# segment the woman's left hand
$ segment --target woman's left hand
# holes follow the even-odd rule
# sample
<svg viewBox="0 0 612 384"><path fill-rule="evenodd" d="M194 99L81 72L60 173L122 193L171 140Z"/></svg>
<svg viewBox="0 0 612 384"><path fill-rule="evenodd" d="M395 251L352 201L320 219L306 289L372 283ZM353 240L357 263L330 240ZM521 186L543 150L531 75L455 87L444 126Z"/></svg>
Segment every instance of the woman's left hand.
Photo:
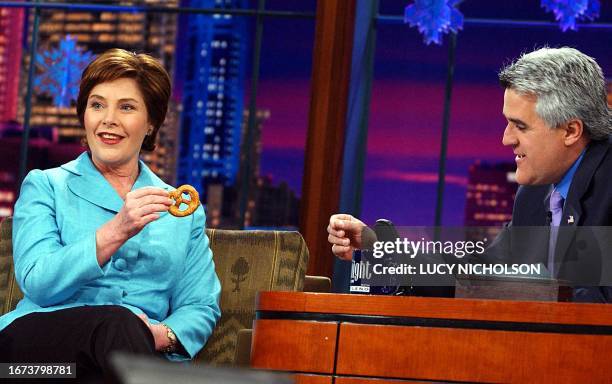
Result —
<svg viewBox="0 0 612 384"><path fill-rule="evenodd" d="M165 348L170 344L170 340L168 339L168 335L166 327L160 323L156 324L151 324L148 319L148 317L144 314L139 314L138 317L142 319L145 324L147 325L153 336L155 341L155 350L160 351Z"/></svg>

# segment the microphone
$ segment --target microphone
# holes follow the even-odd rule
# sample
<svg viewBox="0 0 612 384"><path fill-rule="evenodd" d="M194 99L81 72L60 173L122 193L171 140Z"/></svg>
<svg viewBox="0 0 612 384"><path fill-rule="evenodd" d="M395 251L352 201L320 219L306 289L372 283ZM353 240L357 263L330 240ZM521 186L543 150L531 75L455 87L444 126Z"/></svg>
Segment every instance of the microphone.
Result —
<svg viewBox="0 0 612 384"><path fill-rule="evenodd" d="M360 249L367 250L373 250L375 241L376 242L377 240L378 242L377 235L370 227L366 226L364 226L361 231L361 245Z"/></svg>
<svg viewBox="0 0 612 384"><path fill-rule="evenodd" d="M547 226L551 226L552 222L552 211L547 211L546 224Z"/></svg>
<svg viewBox="0 0 612 384"><path fill-rule="evenodd" d="M394 225L390 220L382 219L378 219L373 227L373 231L376 235L377 241L388 242L395 242L400 236ZM403 287L399 281L394 284L391 281L391 285L387 286L376 287L374 291L380 294L400 296L401 295L411 295L413 289L411 285L404 286ZM392 265L396 264L396 260L394 260L393 256L387 255L383 258Z"/></svg>
<svg viewBox="0 0 612 384"><path fill-rule="evenodd" d="M391 242L395 242L398 237L399 239L399 234L393 223L391 221L384 219L378 219L373 227L375 233L378 241Z"/></svg>
<svg viewBox="0 0 612 384"><path fill-rule="evenodd" d="M399 234L391 221L384 219L378 219L373 227L371 228L367 226L362 228L361 237L361 249L370 250L374 249L374 243L378 241L387 242L395 242L396 239L399 238Z"/></svg>

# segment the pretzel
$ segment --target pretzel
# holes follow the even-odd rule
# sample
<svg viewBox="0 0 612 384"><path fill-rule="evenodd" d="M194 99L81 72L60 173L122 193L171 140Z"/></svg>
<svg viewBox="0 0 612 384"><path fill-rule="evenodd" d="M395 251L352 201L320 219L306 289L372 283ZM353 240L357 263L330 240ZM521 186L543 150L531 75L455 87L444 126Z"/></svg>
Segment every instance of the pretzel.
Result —
<svg viewBox="0 0 612 384"><path fill-rule="evenodd" d="M169 193L169 197L176 202L169 208L169 213L177 217L184 217L189 215L193 213L198 207L200 203L199 199L199 195L196 189L190 185L186 184L181 186L175 190ZM180 207L181 203L184 203L188 205L187 209L181 212ZM183 193L189 194L190 200L183 200Z"/></svg>

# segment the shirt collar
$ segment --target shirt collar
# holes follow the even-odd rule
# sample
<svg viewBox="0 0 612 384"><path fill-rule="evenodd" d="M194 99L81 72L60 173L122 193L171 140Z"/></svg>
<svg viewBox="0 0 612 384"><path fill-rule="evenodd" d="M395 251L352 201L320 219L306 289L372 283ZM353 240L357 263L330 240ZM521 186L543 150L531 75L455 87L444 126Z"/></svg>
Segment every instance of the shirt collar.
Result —
<svg viewBox="0 0 612 384"><path fill-rule="evenodd" d="M564 200L566 200L568 195L569 189L574 175L585 154L586 148L584 148L577 160L573 164L570 168L565 174L559 183L554 184L554 189L560 193Z"/></svg>
<svg viewBox="0 0 612 384"><path fill-rule="evenodd" d="M88 175L98 177L103 177L93 163L88 152L83 152L78 158L61 166L62 168L78 175ZM169 185L164 182L156 175L149 168L143 161L139 159L139 174L133 186L132 190L147 186L156 186L168 190L172 189Z"/></svg>

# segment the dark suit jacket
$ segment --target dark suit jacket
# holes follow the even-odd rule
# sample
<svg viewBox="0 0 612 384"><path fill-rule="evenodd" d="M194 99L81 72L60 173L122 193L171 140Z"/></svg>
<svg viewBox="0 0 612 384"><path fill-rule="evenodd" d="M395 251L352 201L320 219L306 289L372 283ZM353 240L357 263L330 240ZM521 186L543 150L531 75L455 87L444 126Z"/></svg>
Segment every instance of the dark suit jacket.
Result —
<svg viewBox="0 0 612 384"><path fill-rule="evenodd" d="M594 141L590 143L572 181L564 207L555 252L555 260L559 279L566 280L577 284L598 282L603 280L605 285L609 285L610 276L604 276L602 271L606 265L612 263L612 249L610 245L612 228L612 139L605 141ZM497 262L502 261L516 263L546 263L548 255L549 208L549 199L552 188L551 184L541 186L521 186L517 192L514 205L512 221L494 242L488 256ZM576 287L573 298L577 301L604 302L612 302L612 287ZM541 228L524 228L537 226ZM509 257L507 250L511 250Z"/></svg>
<svg viewBox="0 0 612 384"><path fill-rule="evenodd" d="M612 226L612 139L605 141L591 142L587 148L585 155L573 178L565 204L561 222L561 226ZM547 225L548 202L551 191L551 185L542 186L520 186L516 196L513 212L512 225L522 226ZM569 223L570 216L573 216L573 223Z"/></svg>

